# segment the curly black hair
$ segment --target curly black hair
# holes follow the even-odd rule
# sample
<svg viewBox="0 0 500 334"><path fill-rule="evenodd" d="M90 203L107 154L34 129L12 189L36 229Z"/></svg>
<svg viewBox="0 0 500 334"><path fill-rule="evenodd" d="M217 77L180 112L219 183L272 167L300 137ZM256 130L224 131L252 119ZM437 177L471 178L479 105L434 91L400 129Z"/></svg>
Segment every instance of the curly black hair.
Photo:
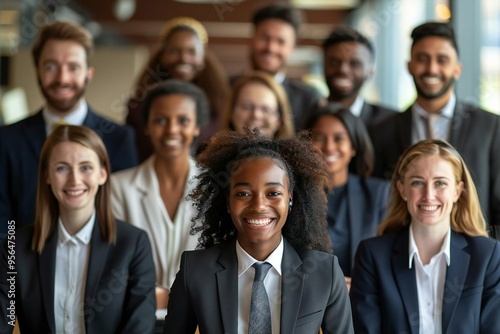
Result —
<svg viewBox="0 0 500 334"><path fill-rule="evenodd" d="M321 153L313 147L309 138L309 133L303 132L292 138L270 140L260 135L258 130L247 130L247 135L228 130L219 132L211 138L205 150L197 156L197 161L204 170L198 177L199 182L190 195L198 214L193 219L193 234L201 232L198 248L207 248L236 237L236 229L227 210L230 178L239 161L248 158L270 158L276 161L288 174L291 194L293 192L293 207L288 215L286 222L281 233L296 250L317 250L332 253L332 246L326 227L326 189L332 189L330 173Z"/></svg>

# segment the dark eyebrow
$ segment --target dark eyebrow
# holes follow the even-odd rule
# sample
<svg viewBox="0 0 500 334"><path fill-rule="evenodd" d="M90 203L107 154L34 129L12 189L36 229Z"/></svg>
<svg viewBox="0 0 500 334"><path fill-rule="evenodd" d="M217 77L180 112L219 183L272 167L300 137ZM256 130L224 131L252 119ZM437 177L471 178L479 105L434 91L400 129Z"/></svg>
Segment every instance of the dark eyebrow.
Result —
<svg viewBox="0 0 500 334"><path fill-rule="evenodd" d="M249 183L245 182L241 182L234 184L233 187L234 188L242 186L243 187L249 187L253 186ZM280 182L269 182L265 184L267 185L265 186L280 186L284 188L284 185Z"/></svg>

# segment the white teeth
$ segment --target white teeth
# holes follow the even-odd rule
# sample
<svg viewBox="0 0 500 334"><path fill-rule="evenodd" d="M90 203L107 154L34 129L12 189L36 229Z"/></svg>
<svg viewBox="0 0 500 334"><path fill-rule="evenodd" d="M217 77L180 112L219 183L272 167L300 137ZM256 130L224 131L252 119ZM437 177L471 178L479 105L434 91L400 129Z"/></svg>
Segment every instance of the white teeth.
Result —
<svg viewBox="0 0 500 334"><path fill-rule="evenodd" d="M442 81L438 78L434 77L424 77L423 80L424 83L429 84L438 84Z"/></svg>
<svg viewBox="0 0 500 334"><path fill-rule="evenodd" d="M336 155L332 155L328 156L325 156L325 159L327 163L333 163L339 160L339 157Z"/></svg>
<svg viewBox="0 0 500 334"><path fill-rule="evenodd" d="M192 70L192 66L187 64L180 64L176 66L175 69L180 72L191 72Z"/></svg>
<svg viewBox="0 0 500 334"><path fill-rule="evenodd" d="M181 140L177 139L167 139L169 140L165 140L162 142L166 145L170 146L179 145L181 144Z"/></svg>
<svg viewBox="0 0 500 334"><path fill-rule="evenodd" d="M351 81L348 79L334 79L333 82L334 85L346 87L351 85Z"/></svg>
<svg viewBox="0 0 500 334"><path fill-rule="evenodd" d="M437 210L438 206L420 206L422 210L427 211L433 211Z"/></svg>
<svg viewBox="0 0 500 334"><path fill-rule="evenodd" d="M81 194L83 194L84 191L83 190L79 190L71 191L68 190L65 192L71 196L77 196Z"/></svg>
<svg viewBox="0 0 500 334"><path fill-rule="evenodd" d="M248 224L249 224L253 226L264 226L270 223L273 219L269 218L265 219L247 219Z"/></svg>

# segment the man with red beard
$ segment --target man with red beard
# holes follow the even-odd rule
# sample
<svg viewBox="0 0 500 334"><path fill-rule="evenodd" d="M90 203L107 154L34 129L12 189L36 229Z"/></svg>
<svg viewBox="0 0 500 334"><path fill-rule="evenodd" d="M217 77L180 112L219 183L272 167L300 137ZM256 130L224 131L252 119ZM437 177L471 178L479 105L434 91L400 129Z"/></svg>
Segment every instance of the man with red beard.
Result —
<svg viewBox="0 0 500 334"><path fill-rule="evenodd" d="M410 145L424 139L443 139L451 143L463 157L470 170L479 195L482 210L489 225L489 232L492 237L500 239L500 117L494 114L458 100L454 93L454 86L460 75L462 68L458 56L458 48L452 27L449 23L429 22L416 27L411 34L413 41L411 49L411 58L408 64L408 69L414 80L417 92L416 102L404 112L396 115L370 129L375 151L375 176L388 177L400 156ZM433 196L431 192L427 196Z"/></svg>
<svg viewBox="0 0 500 334"><path fill-rule="evenodd" d="M365 125L368 127L372 126L396 114L396 111L381 106L368 103L359 95L361 89L364 83L372 77L374 73L374 48L371 42L366 37L356 30L347 26L340 26L332 31L328 38L323 42L324 62L324 76L330 93L328 101L341 103L349 108L352 114L362 119Z"/></svg>
<svg viewBox="0 0 500 334"><path fill-rule="evenodd" d="M249 46L251 66L253 70L260 70L268 73L275 77L276 81L282 84L287 94L293 114L295 128L298 129L305 125L306 117L316 109L322 97L318 91L314 88L297 80L293 80L286 78L285 73L286 65L294 50L298 37L299 28L301 23L301 12L291 6L286 4L277 3L262 8L255 12L252 19L254 30L254 34L250 39Z"/></svg>
<svg viewBox="0 0 500 334"><path fill-rule="evenodd" d="M0 240L7 231L7 223L14 220L17 227L33 223L36 193L38 162L42 147L47 136L57 124L62 122L73 125L84 125L96 131L104 141L110 158L112 172L136 166L138 159L134 143L134 134L131 128L116 124L95 114L87 104L84 95L86 86L93 76L93 68L89 66L89 58L93 51L93 41L90 33L75 23L65 22L57 22L42 28L32 50L39 85L45 100L45 106L35 114L17 123L0 128ZM82 182L75 179L75 183Z"/></svg>

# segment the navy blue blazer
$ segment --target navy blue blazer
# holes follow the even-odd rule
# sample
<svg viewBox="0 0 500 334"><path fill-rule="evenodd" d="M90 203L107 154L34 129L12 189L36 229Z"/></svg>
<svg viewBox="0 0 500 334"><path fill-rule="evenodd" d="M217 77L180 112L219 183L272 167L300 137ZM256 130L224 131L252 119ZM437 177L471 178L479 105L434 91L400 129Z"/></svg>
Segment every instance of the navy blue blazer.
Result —
<svg viewBox="0 0 500 334"><path fill-rule="evenodd" d="M97 217L92 233L84 300L84 313L86 333L130 333L145 334L153 332L155 324L155 272L149 240L145 232L124 222L116 221L116 244L112 245L103 240ZM15 266L15 309L21 333L55 333L54 300L54 290L56 254L58 235L57 225L49 237L41 254L32 251L31 246L34 228L32 224L17 230L15 236L16 261ZM5 240L0 261L0 320L0 333L11 333L13 328L7 324L8 306L11 299L7 297L10 287L7 280L8 276L7 247L8 240Z"/></svg>
<svg viewBox="0 0 500 334"><path fill-rule="evenodd" d="M237 334L238 322L238 263L234 239L205 250L183 252L180 269L172 287L169 300L168 313L165 319L164 334L193 333L198 325L201 334ZM284 251L282 261L281 322L281 333L292 334L303 334L318 333L321 325L324 334L339 333L353 333L348 294L343 275L338 264L336 257L326 253L315 251L298 252L284 239Z"/></svg>
<svg viewBox="0 0 500 334"><path fill-rule="evenodd" d="M414 265L409 270L409 227L397 233L389 234L363 241L356 255L355 265L352 272L352 280L350 293L355 333L406 333L419 334L419 319L418 298ZM459 233L451 232L450 256L451 262L447 269L442 308L442 334L464 333L500 333L500 242L486 237L472 237Z"/></svg>
<svg viewBox="0 0 500 334"><path fill-rule="evenodd" d="M497 228L497 238L500 238L500 120L499 116L470 105L457 101L451 126L449 141L463 157L472 175L479 197L483 213L489 224ZM412 144L412 116L411 107L404 112L392 117L369 130L375 152L375 167L373 176L389 178L400 156Z"/></svg>
<svg viewBox="0 0 500 334"><path fill-rule="evenodd" d="M350 239L349 239L351 259L349 268L342 268L345 275L350 276L351 269L354 263L354 256L360 242L365 239L376 236L378 226L385 217L388 203L389 182L375 178L362 178L353 174L349 174L347 185L347 217L344 217L350 225ZM332 232L332 220L334 223L338 219L337 214L329 204L327 210L328 231L331 236ZM333 247L335 255L335 243Z"/></svg>
<svg viewBox="0 0 500 334"><path fill-rule="evenodd" d="M43 144L47 136L44 119L41 110L34 115L14 124L0 128L0 237L7 232L7 221L14 220L17 227L28 225L33 223L35 207L38 167L39 158ZM134 132L130 127L119 125L97 115L89 108L88 112L83 124L97 132L104 142L110 159L112 172L133 167L139 162L135 144Z"/></svg>

